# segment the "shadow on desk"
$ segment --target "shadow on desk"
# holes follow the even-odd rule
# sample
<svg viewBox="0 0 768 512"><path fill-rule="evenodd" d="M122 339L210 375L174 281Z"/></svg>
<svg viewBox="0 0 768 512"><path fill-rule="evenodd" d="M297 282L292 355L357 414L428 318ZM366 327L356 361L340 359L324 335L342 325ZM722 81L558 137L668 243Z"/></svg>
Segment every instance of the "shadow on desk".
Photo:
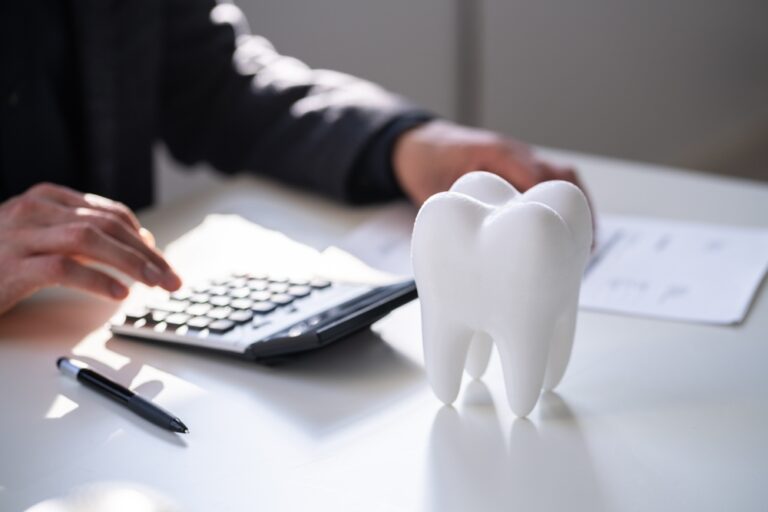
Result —
<svg viewBox="0 0 768 512"><path fill-rule="evenodd" d="M0 358L4 363L0 376L6 391L3 407L2 430L18 436L21 431L26 442L18 442L18 438L6 438L0 445L3 460L25 463L0 465L0 485L10 489L19 490L40 478L39 469L47 467L54 472L63 461L76 461L99 456L111 437L129 434L123 426L131 425L146 435L173 446L185 446L182 439L151 424L125 408L62 374L56 368L56 358L71 353L85 339L99 330L119 305L89 296L67 292L55 291L34 296L0 318ZM140 360L129 362L118 370L92 358L76 356L96 369L123 383L130 383L142 367ZM159 394L163 387L160 381L146 381L136 390L150 399ZM16 387L23 388L23 400L15 399Z"/></svg>
<svg viewBox="0 0 768 512"><path fill-rule="evenodd" d="M322 349L306 353L273 367L210 352L191 351L169 345L111 337L101 329L119 307L118 303L96 299L91 296L53 290L34 297L0 318L0 335L4 357L15 362L3 377L8 381L45 383L55 378L60 391L75 403L82 404L66 421L70 422L80 418L121 418L149 430L153 435L167 438L166 433L136 418L129 412L73 382L58 378L55 362L57 357L75 352L86 353L102 344L118 361L125 358L125 364L107 366L101 361L80 355L75 355L123 384L130 384L146 364L190 383L212 394L204 399L214 403L235 399L286 418L290 424L311 437L325 436L350 423L358 421L394 405L426 385L422 367L394 349L374 331L365 330ZM28 401L17 406L13 419L37 425L50 406L56 389L49 386L38 386L26 391ZM161 391L156 386L144 390L150 399ZM84 341L91 349L77 351ZM102 432L93 438L102 439L110 434ZM113 409L105 415L104 407Z"/></svg>
<svg viewBox="0 0 768 512"><path fill-rule="evenodd" d="M139 360L187 381L211 393L210 400L238 398L252 401L260 408L285 417L292 424L311 437L322 437L346 425L365 418L398 403L405 397L420 390L426 383L422 368L387 344L379 335L370 330L365 330L321 349L301 354L272 367L225 355L114 337L108 339L105 347L134 361Z"/></svg>
<svg viewBox="0 0 768 512"><path fill-rule="evenodd" d="M540 417L535 421L517 418L512 422L509 437L505 436L489 391L480 380L470 382L461 412L451 406L444 406L436 414L431 431L429 451L430 503L434 511L499 510L580 510L585 506L594 511L607 509L602 500L591 457L577 420L564 400L555 393L545 393L539 403Z"/></svg>

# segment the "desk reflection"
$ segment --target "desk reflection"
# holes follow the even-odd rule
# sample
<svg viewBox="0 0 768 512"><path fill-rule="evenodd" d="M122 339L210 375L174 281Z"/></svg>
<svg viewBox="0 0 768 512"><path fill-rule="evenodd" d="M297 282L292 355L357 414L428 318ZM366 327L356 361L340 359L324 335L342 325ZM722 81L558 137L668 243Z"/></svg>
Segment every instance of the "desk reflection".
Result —
<svg viewBox="0 0 768 512"><path fill-rule="evenodd" d="M469 384L461 411L447 405L439 410L434 420L430 437L428 472L430 508L435 511L498 510L572 510L587 507L591 510L605 509L588 448L583 437L576 417L563 399L554 393L545 393L539 401L539 417L534 420L516 418L512 423L508 437L500 422L491 395L483 382L476 380Z"/></svg>

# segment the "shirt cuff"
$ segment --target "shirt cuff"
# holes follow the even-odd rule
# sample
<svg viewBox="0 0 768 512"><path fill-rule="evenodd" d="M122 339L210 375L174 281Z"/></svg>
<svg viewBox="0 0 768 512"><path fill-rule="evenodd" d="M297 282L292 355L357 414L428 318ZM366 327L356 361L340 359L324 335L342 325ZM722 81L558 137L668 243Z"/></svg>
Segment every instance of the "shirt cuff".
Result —
<svg viewBox="0 0 768 512"><path fill-rule="evenodd" d="M383 201L404 197L404 194L395 177L393 162L393 152L396 141L404 132L434 119L435 115L425 112L417 112L400 116L385 125L364 148L358 157L349 183L348 196L352 203L365 203Z"/></svg>

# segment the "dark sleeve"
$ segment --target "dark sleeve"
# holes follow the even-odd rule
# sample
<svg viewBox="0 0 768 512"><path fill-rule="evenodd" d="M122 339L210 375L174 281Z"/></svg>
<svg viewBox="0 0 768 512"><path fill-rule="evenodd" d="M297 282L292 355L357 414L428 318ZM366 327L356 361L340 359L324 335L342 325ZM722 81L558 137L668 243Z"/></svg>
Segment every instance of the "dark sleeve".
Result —
<svg viewBox="0 0 768 512"><path fill-rule="evenodd" d="M392 156L396 140L405 132L434 118L430 114L416 112L399 116L372 137L370 141L361 152L353 167L350 182L350 194L349 201L357 203L366 203L404 197L404 193L395 179Z"/></svg>
<svg viewBox="0 0 768 512"><path fill-rule="evenodd" d="M295 185L312 189L336 198L355 202L388 198L399 194L392 172L390 153L396 137L405 130L432 117L429 113L369 82L336 72L311 69L296 59L279 55L266 39L249 35L243 14L232 4L217 5L214 0L168 0L166 43L161 73L163 77L159 108L161 136L175 157L187 165L204 160L223 172L253 170Z"/></svg>

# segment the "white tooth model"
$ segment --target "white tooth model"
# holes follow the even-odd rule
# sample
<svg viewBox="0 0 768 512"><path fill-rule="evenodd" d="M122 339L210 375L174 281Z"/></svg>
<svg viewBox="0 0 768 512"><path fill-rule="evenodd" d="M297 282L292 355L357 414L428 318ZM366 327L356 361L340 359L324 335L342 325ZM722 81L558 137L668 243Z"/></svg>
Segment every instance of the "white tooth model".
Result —
<svg viewBox="0 0 768 512"><path fill-rule="evenodd" d="M569 362L575 330L580 284L592 243L592 221L588 202L578 187L563 181L550 181L539 184L522 194L502 178L488 172L472 172L458 179L449 191L434 195L421 207L415 222L412 243L412 264L421 304L424 356L428 378L437 397L447 405L457 399L464 367L472 377L479 378L487 368L493 342L499 352L510 408L520 417L527 416L536 404L542 388L553 389L560 381Z"/></svg>

